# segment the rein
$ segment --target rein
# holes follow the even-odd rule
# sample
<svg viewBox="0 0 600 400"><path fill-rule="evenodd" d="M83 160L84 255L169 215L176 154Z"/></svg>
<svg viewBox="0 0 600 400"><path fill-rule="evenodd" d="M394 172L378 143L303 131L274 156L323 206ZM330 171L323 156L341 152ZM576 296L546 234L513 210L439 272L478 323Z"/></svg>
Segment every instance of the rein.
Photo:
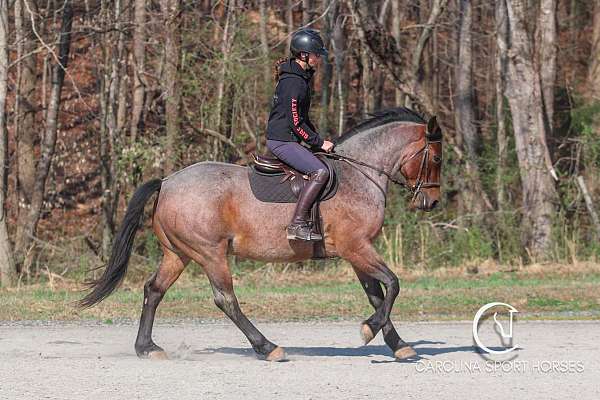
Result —
<svg viewBox="0 0 600 400"><path fill-rule="evenodd" d="M427 182L422 179L427 177L429 171L428 162L430 150L430 144L435 143L441 143L441 140L431 140L426 137L426 141L424 146L412 155L401 164L398 169L403 179L399 180L387 172L374 166L353 158L335 153L319 152L316 154L322 154L328 157L336 160L343 161L360 172L378 187L386 199L386 192L377 182L357 165L363 166L371 169L381 175L385 175L391 182L403 187L412 193L412 202L417 197L421 190L427 188L440 187L440 182ZM402 167L423 152L419 169L419 173L414 185L410 185L407 178L402 173Z"/></svg>

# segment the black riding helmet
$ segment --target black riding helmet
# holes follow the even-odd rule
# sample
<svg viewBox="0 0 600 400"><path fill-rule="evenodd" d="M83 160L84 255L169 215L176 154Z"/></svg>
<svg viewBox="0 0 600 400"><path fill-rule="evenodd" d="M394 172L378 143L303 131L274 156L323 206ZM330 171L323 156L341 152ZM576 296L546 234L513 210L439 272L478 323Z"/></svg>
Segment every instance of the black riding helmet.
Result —
<svg viewBox="0 0 600 400"><path fill-rule="evenodd" d="M308 61L301 57L301 53L312 53L321 55L327 57L328 52L324 45L324 43L318 31L311 29L301 29L293 33L291 40L290 49L292 56L303 61Z"/></svg>

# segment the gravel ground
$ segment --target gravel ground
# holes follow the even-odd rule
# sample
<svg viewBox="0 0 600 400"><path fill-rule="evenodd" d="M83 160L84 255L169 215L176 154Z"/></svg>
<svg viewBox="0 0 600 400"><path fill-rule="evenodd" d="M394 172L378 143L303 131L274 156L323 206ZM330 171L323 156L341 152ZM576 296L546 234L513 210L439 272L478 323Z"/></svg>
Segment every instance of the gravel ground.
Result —
<svg viewBox="0 0 600 400"><path fill-rule="evenodd" d="M361 398L404 399L470 398L487 399L561 399L575 397L579 400L600 398L600 322L572 321L518 321L514 327L515 342L519 346L508 361L488 361L474 350L470 322L397 324L404 339L412 343L419 356L417 360L395 362L379 334L369 346L360 346L358 322L321 322L257 323L258 327L269 339L285 348L289 362L274 363L257 360L242 334L229 321L210 321L158 322L155 328L155 341L169 352L170 360L140 360L135 355L133 347L137 324L61 323L42 321L26 322L0 322L0 399L204 399L354 399ZM484 342L494 346L490 322L479 328Z"/></svg>

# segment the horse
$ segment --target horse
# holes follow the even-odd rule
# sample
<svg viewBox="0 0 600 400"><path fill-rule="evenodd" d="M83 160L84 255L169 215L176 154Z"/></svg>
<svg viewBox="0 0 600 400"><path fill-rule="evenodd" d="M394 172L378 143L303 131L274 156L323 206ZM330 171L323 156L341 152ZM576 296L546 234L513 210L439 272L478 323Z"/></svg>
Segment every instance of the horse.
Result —
<svg viewBox="0 0 600 400"><path fill-rule="evenodd" d="M135 347L136 354L141 358L168 358L164 350L152 341L152 331L156 310L166 292L178 278L191 259L201 266L211 285L216 306L244 333L259 359L270 361L280 361L286 358L284 349L268 340L243 313L236 298L227 256L234 255L240 258L269 262L295 262L311 259L314 250L311 242L287 240L285 230L294 210L294 203L264 203L255 199L248 182L248 167L226 163L204 161L189 166L162 179L153 179L140 186L133 194L114 242L109 261L101 277L89 283L91 291L78 303L83 309L99 303L114 291L125 276L136 232L140 226L146 202L157 192L152 217L152 228L160 243L163 255L160 265L144 285L143 305ZM397 359L415 358L416 352L398 334L389 316L399 291L399 279L388 267L374 247L373 242L382 229L389 182L402 183L413 193L408 208L430 211L439 203L442 154L442 132L434 116L427 123L420 115L406 108L397 108L376 113L334 141L341 175L338 191L334 197L320 204L326 257L340 257L349 262L375 311L360 326L361 337L366 345L382 330L384 341Z"/></svg>

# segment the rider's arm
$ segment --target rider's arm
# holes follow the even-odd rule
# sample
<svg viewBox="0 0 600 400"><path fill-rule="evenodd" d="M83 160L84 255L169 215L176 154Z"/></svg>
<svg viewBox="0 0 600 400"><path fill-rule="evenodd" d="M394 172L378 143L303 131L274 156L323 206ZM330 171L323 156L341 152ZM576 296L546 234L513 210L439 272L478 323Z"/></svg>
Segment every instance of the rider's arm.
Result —
<svg viewBox="0 0 600 400"><path fill-rule="evenodd" d="M281 101L283 101L287 119L292 130L297 136L311 146L322 147L324 141L314 129L314 127L307 125L308 115L302 115L299 103L305 94L301 84L294 79L285 79L280 82L281 88Z"/></svg>

